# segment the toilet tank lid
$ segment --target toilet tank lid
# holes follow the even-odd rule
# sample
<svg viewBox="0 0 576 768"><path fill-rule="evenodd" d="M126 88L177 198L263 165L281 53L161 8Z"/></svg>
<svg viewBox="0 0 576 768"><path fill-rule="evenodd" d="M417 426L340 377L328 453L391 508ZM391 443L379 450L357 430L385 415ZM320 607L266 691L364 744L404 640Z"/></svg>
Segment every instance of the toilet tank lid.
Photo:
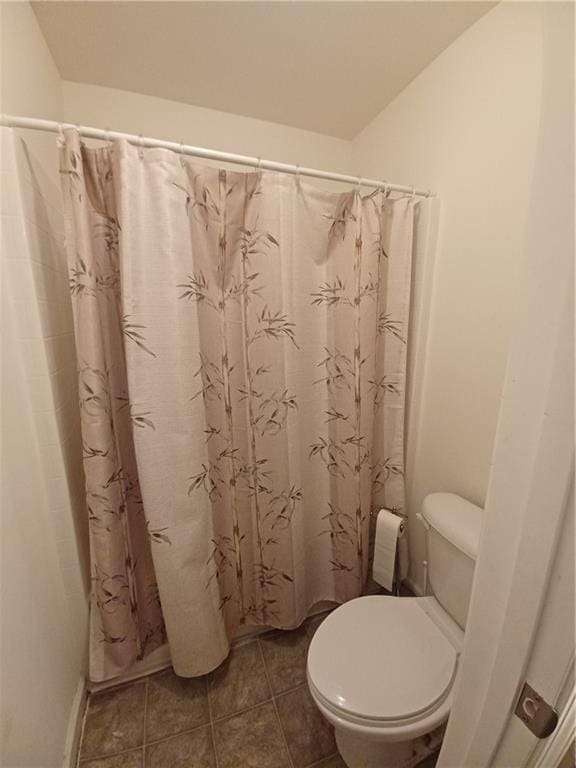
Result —
<svg viewBox="0 0 576 768"><path fill-rule="evenodd" d="M482 515L483 509L456 494L448 493L433 493L425 497L422 508L422 514L427 523L462 552L475 560L478 553L481 529Z"/></svg>

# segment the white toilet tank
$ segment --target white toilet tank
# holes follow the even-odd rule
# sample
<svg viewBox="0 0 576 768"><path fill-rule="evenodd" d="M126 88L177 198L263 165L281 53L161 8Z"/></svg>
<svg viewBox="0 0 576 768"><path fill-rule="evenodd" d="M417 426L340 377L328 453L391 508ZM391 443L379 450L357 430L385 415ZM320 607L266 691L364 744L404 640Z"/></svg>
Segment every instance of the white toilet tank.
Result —
<svg viewBox="0 0 576 768"><path fill-rule="evenodd" d="M467 617L475 565L479 545L482 515L483 509L455 494L447 493L433 493L424 498L422 509L422 517L427 528L428 568L428 578L429 590L448 614L464 629Z"/></svg>

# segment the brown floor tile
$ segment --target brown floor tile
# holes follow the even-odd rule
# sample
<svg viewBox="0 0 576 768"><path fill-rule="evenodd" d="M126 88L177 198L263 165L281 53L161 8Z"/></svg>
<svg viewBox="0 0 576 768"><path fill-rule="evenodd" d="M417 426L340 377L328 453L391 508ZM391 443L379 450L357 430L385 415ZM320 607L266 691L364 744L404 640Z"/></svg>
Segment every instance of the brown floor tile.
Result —
<svg viewBox="0 0 576 768"><path fill-rule="evenodd" d="M99 758L92 760L79 762L80 768L144 768L143 753L143 748L136 750L109 757Z"/></svg>
<svg viewBox="0 0 576 768"><path fill-rule="evenodd" d="M270 692L259 646L257 641L252 641L246 644L233 648L228 659L209 676L208 683L208 693L213 720L228 716L253 706L271 698Z"/></svg>
<svg viewBox="0 0 576 768"><path fill-rule="evenodd" d="M209 711L207 693L207 682L205 677L197 678L180 678L170 669L151 676L149 680L146 725L146 742L155 741L209 723Z"/></svg>
<svg viewBox="0 0 576 768"><path fill-rule="evenodd" d="M269 702L248 711L219 722L214 725L214 736L219 768L289 768L290 764L273 704Z"/></svg>
<svg viewBox="0 0 576 768"><path fill-rule="evenodd" d="M144 715L146 686L143 681L109 691L91 695L89 701L80 754L82 759L91 757L108 755L140 746L144 740Z"/></svg>
<svg viewBox="0 0 576 768"><path fill-rule="evenodd" d="M183 733L152 745L145 747L146 756L145 768L215 768L216 764L210 727L203 727L187 733Z"/></svg>
<svg viewBox="0 0 576 768"><path fill-rule="evenodd" d="M307 620L300 628L291 631L277 630L263 635L260 640L271 685L274 694L279 694L306 682L306 662L309 645L314 633L328 613L324 613Z"/></svg>
<svg viewBox="0 0 576 768"><path fill-rule="evenodd" d="M295 768L304 768L315 762L332 755L337 751L332 727L321 715L309 693L307 686L303 686L280 696L276 700L282 726Z"/></svg>

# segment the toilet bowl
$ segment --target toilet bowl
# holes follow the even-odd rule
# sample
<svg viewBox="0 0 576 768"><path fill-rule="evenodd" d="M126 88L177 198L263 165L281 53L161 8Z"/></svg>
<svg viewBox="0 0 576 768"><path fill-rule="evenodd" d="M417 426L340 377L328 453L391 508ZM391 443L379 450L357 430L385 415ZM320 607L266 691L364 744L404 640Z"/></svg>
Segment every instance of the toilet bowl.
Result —
<svg viewBox="0 0 576 768"><path fill-rule="evenodd" d="M315 633L308 652L307 677L310 692L321 713L334 726L339 750L349 768L411 768L440 745L444 725L449 715L464 637L464 628L480 531L480 509L452 494L432 494L423 504L423 518L428 531L429 578L433 593L436 582L440 599L435 594L425 597L398 597L375 595L356 598L340 606L327 617ZM434 566L439 557L442 566Z"/></svg>

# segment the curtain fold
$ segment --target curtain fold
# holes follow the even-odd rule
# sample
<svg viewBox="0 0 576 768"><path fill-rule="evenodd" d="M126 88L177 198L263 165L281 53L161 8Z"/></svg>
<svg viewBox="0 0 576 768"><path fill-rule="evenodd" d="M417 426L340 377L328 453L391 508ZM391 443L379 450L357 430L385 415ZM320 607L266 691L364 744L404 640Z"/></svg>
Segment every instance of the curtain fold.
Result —
<svg viewBox="0 0 576 768"><path fill-rule="evenodd" d="M345 601L362 593L370 563L372 514L383 506L403 511L404 405L414 203L411 198L387 199L382 193L324 192L287 174L234 172L199 165L164 150L140 150L122 141L100 149L86 149L73 129L66 131L61 156L69 262L77 344L92 564L91 677L96 680L113 677L168 639L175 671L182 676L203 675L226 657L231 637L240 625L293 628L302 622L311 606L322 600Z"/></svg>

